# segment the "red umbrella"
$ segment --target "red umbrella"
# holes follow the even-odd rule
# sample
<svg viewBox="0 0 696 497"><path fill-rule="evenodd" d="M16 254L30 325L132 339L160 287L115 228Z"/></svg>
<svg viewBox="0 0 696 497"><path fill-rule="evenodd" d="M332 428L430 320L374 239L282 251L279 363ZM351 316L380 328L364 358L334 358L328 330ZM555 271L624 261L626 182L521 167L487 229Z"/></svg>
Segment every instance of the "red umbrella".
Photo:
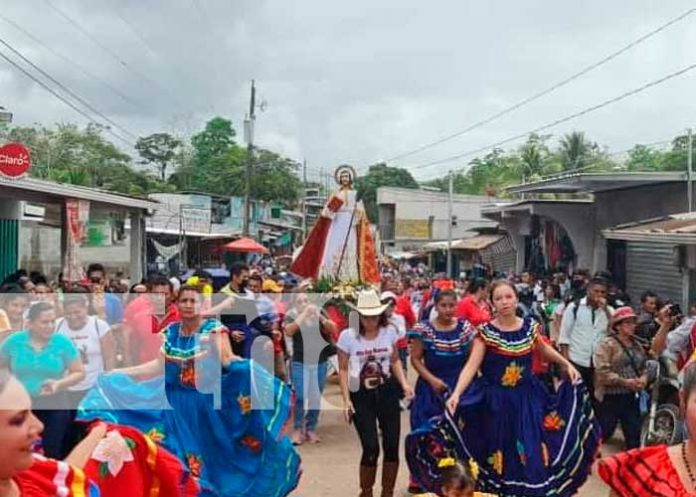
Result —
<svg viewBox="0 0 696 497"><path fill-rule="evenodd" d="M249 238L241 238L232 242L231 242L224 245L224 250L230 252L260 253L268 253L268 250L264 246Z"/></svg>

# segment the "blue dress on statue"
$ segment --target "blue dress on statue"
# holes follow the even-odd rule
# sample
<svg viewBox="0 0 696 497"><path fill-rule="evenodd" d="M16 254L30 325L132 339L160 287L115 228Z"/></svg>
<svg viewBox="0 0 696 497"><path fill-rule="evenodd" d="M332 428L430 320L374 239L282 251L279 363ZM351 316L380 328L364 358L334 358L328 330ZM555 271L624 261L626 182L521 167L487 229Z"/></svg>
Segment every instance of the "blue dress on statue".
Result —
<svg viewBox="0 0 696 497"><path fill-rule="evenodd" d="M454 388L460 373L467 360L472 342L477 333L476 329L467 320L459 320L455 329L450 331L438 331L429 320L417 324L409 334L409 339L421 341L423 348L423 362L431 373L445 382L451 392ZM410 427L415 429L428 422L431 418L442 414L444 403L443 395L435 392L425 380L418 378L415 389L415 397L410 409Z"/></svg>
<svg viewBox="0 0 696 497"><path fill-rule="evenodd" d="M180 335L181 323L172 323L164 332L165 375L142 383L120 373L103 375L82 401L78 418L84 420L103 420L135 427L179 457L198 480L205 496L284 497L297 486L300 474L300 459L291 442L282 432L290 411L291 395L289 388L252 361L246 360L235 361L222 370L211 333L227 331L219 321L210 319L203 322L198 334Z"/></svg>
<svg viewBox="0 0 696 497"><path fill-rule="evenodd" d="M520 330L510 332L502 331L491 324L482 327L479 334L486 346L486 354L481 367L481 374L461 397L459 407L453 417L446 413L410 434L406 441L406 452L410 470L418 483L429 491L440 491L438 460L450 457L466 461L472 459L480 466L479 489L504 497L534 497L539 496L566 497L574 494L586 479L600 444L600 431L584 384L574 385L567 381L562 382L557 392L551 393L532 372L532 352L539 337L540 325L526 318Z"/></svg>

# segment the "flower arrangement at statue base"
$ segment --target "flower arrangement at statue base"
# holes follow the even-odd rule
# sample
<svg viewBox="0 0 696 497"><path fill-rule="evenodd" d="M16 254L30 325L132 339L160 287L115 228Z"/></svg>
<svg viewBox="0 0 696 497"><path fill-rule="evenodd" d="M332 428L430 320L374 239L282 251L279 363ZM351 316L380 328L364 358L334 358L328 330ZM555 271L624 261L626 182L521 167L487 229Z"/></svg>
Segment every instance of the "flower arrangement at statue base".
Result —
<svg viewBox="0 0 696 497"><path fill-rule="evenodd" d="M306 290L309 293L317 293L330 296L323 306L328 315L336 324L340 331L349 327L349 316L353 309L351 306L356 304L359 292L366 290L373 289L379 290L379 288L374 284L357 281L339 281L335 279L325 277L320 279Z"/></svg>

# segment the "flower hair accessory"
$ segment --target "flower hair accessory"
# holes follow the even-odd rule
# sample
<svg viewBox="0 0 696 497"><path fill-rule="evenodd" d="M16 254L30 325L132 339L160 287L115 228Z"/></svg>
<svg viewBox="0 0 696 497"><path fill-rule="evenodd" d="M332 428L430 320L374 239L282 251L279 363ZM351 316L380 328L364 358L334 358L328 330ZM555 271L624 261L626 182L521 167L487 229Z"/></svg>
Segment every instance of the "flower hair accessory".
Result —
<svg viewBox="0 0 696 497"><path fill-rule="evenodd" d="M454 458L443 458L438 461L438 468L441 469L448 468L453 466L457 463L456 462Z"/></svg>
<svg viewBox="0 0 696 497"><path fill-rule="evenodd" d="M474 480L478 480L478 479L480 472L479 466L475 460L473 459L469 459L469 467L471 472L472 478L473 476Z"/></svg>

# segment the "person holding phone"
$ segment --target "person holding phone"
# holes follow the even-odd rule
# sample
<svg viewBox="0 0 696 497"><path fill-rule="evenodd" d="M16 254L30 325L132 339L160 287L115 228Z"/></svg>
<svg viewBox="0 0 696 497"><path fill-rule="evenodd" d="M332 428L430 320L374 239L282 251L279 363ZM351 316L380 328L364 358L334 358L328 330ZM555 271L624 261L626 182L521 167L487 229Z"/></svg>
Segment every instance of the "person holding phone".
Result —
<svg viewBox="0 0 696 497"><path fill-rule="evenodd" d="M359 294L355 310L359 315L359 325L357 330L349 328L341 332L337 345L339 361L339 375L345 418L348 423L354 422L362 447L362 456L360 466L360 497L372 497L376 476L379 453L378 424L382 434L383 459L382 480L382 497L393 497L399 466L400 414L398 382L403 390L405 399L410 401L415 395L405 376L396 345L398 338L395 328L389 325L385 312L389 304L382 304L380 297L375 290L367 290Z"/></svg>
<svg viewBox="0 0 696 497"><path fill-rule="evenodd" d="M70 423L69 403L65 390L85 379L85 372L77 349L69 338L55 333L55 311L51 304L39 301L30 307L27 314L26 329L12 335L0 345L0 367L8 367L13 374L25 387L31 396L36 415L45 427L43 442L44 453L47 457L62 458L65 435Z"/></svg>

